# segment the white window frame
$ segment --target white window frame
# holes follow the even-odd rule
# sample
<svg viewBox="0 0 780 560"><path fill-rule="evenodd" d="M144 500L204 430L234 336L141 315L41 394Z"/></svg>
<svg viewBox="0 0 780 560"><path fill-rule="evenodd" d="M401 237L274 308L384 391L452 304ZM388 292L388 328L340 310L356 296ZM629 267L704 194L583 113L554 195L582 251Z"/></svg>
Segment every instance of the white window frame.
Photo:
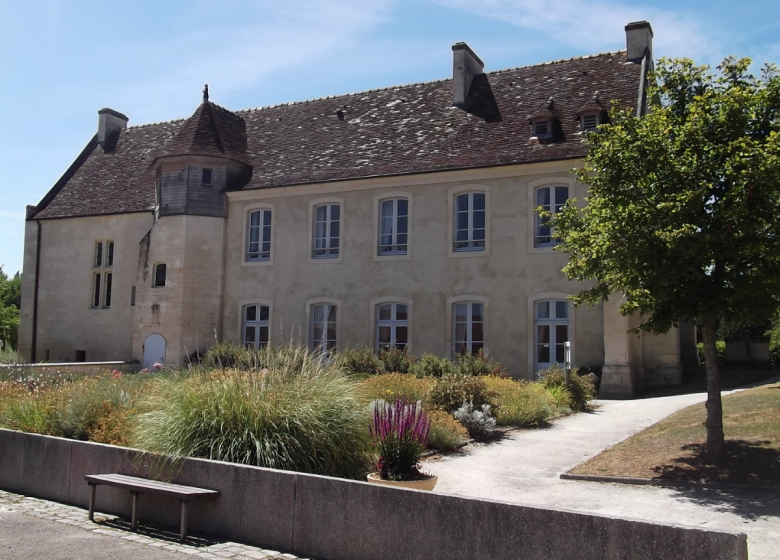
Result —
<svg viewBox="0 0 780 560"><path fill-rule="evenodd" d="M268 328L268 338L263 345L267 345L271 343L271 335L272 315L273 309L272 302L264 300L246 300L239 303L239 336L242 346L247 346L246 333L246 326L256 326L255 339L251 342L259 344L259 333L261 328ZM264 321L257 319L254 321L247 321L245 318L246 309L251 306L258 306L258 318L260 312L259 308L264 307L268 308L268 319ZM259 346L253 346L255 349Z"/></svg>
<svg viewBox="0 0 780 560"><path fill-rule="evenodd" d="M485 185L472 184L474 185L459 185L448 190L448 209L447 258L453 258L484 257L490 254L490 226L491 222L490 201L490 188ZM476 193L484 194L485 202L485 223L484 246L455 249L454 245L457 222L457 211L456 200L459 195L468 194L472 195ZM469 198L469 242L477 242L471 238L473 231L473 197Z"/></svg>
<svg viewBox="0 0 780 560"><path fill-rule="evenodd" d="M307 339L306 343L308 348L313 351L317 351L321 345L315 345L314 340L314 307L324 305L335 307L336 313L336 319L335 323L336 337L333 348L334 352L338 350L341 338L341 325L342 305L340 300L329 298L316 298L307 300L306 305ZM325 354L330 354L330 350L322 353ZM326 321L326 331L328 321Z"/></svg>
<svg viewBox="0 0 780 560"><path fill-rule="evenodd" d="M536 244L538 221L538 215L536 211L537 192L541 189L546 188L552 188L551 194L554 194L554 187L567 187L567 200L574 198L576 181L570 177L552 176L532 181L528 185L528 202L529 206L528 231L528 247L529 253L545 253L552 252L559 242L551 240L551 243Z"/></svg>
<svg viewBox="0 0 780 560"><path fill-rule="evenodd" d="M376 244L374 248L373 257L373 261L402 260L410 260L412 248L412 226L413 198L411 194L406 192L385 192L374 196L374 237ZM382 206L385 201L396 201L394 205L393 225L394 233L393 232L394 241L397 234L397 201L404 198L407 202L407 229L406 233L407 239L406 247L405 251L381 252ZM390 245L398 245L395 242Z"/></svg>
<svg viewBox="0 0 780 560"><path fill-rule="evenodd" d="M407 298L392 296L387 296L372 300L370 303L370 326L374 334L373 341L373 347L378 353L380 350L378 342L379 328L380 324L378 311L381 306L389 304L394 305L400 304L407 306L407 320L404 322L407 329L407 335L406 352L412 352L412 339L413 307L412 300ZM394 327L402 323L396 320L391 320L390 323L395 323Z"/></svg>
<svg viewBox="0 0 780 560"><path fill-rule="evenodd" d="M538 379L538 373L536 355L537 334L536 311L536 304L541 301L566 301L569 303L568 312L568 334L572 363L576 363L576 309L568 299L571 294L563 292L545 292L529 296L527 304L526 324L530 327L526 329L528 334L527 339L527 371L532 373L533 379Z"/></svg>
<svg viewBox="0 0 780 560"><path fill-rule="evenodd" d="M332 197L315 199L309 203L309 211L308 262L310 263L343 262L345 232L344 228L345 222L345 208L344 199ZM339 220L338 245L336 253L324 254L315 256L315 251L322 250L327 250L332 251L334 247L329 247L318 249L315 248L316 242L316 218L317 208L324 206L328 206L327 215L327 226L326 239L330 240L335 238L332 237L332 205L339 205Z"/></svg>
<svg viewBox="0 0 780 560"><path fill-rule="evenodd" d="M241 266L253 267L256 266L270 266L274 264L276 229L276 205L263 202L250 204L243 206L244 219L242 223L242 230L241 234L243 238L242 249ZM249 259L250 222L252 213L258 211L269 211L271 216L270 233L270 248L268 258Z"/></svg>
<svg viewBox="0 0 780 560"><path fill-rule="evenodd" d="M462 303L471 304L476 303L482 305L483 317L482 325L483 331L483 336L482 345L483 355L489 355L488 339L489 337L489 299L482 296L472 295L463 295L450 298L447 301L447 344L448 348L445 354L451 356L451 359L456 360L457 354L455 347L455 333L456 329L455 318L455 306ZM469 346L474 343L470 332L467 336L467 343ZM472 311L470 307L468 313L470 316ZM467 330L471 331L472 324Z"/></svg>

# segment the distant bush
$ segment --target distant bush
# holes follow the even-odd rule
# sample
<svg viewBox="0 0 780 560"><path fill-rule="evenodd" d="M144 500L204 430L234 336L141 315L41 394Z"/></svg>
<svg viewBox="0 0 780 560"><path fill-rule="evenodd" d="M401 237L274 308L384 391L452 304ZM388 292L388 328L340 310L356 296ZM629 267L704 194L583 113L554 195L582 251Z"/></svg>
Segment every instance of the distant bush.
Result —
<svg viewBox="0 0 780 560"><path fill-rule="evenodd" d="M365 346L343 349L338 353L343 363L345 369L349 374L364 375L377 375L383 372L384 366L382 362L377 356L372 348Z"/></svg>
<svg viewBox="0 0 780 560"><path fill-rule="evenodd" d="M716 343L716 348L719 366L723 366L725 362L726 342L719 339ZM699 359L699 362L703 367L705 364L704 343L700 342L696 346ZM772 343L770 339L770 360L771 358L771 353Z"/></svg>
<svg viewBox="0 0 780 560"><path fill-rule="evenodd" d="M565 384L565 372L559 365L555 364L539 373L542 385L548 388L557 387L565 387L571 395L570 402L570 408L575 411L581 411L587 409L588 403L594 396L595 392L593 384L587 376L578 376L575 369L569 376L569 383Z"/></svg>
<svg viewBox="0 0 780 560"><path fill-rule="evenodd" d="M436 379L427 396L427 401L430 406L439 408L451 413L463 406L463 402L471 402L475 408L481 408L484 403L494 407L493 394L489 390L483 378L463 375L451 375Z"/></svg>
<svg viewBox="0 0 780 560"><path fill-rule="evenodd" d="M433 354L426 353L411 365L409 372L418 377L441 377L445 375L449 375L455 372L455 364L447 358L440 358Z"/></svg>
<svg viewBox="0 0 780 560"><path fill-rule="evenodd" d="M370 377L360 381L357 385L357 390L362 402L368 403L376 399L381 399L392 402L399 398L409 402L424 401L431 384L429 380L415 377L407 374L389 373Z"/></svg>
<svg viewBox="0 0 780 560"><path fill-rule="evenodd" d="M461 423L454 419L452 415L442 410L434 409L428 412L428 417L431 422L430 432L428 438L428 446L438 451L446 451L455 449L461 444L467 441L469 437L468 431Z"/></svg>
<svg viewBox="0 0 780 560"><path fill-rule="evenodd" d="M338 359L324 362L319 355L298 346L270 348L263 355L267 368L253 371L232 369L195 372L186 378L162 377L152 384L143 401L148 411L138 416L138 426L134 434L134 443L142 449L174 457L198 457L286 470L352 478L358 478L370 470L370 445L367 431L368 413L355 394L355 383L348 379Z"/></svg>
<svg viewBox="0 0 780 560"><path fill-rule="evenodd" d="M462 424L467 430L470 436L476 439L483 439L494 435L496 428L496 421L491 412L491 406L488 404L483 404L479 407L474 406L473 402L464 402L462 406L453 413L454 418Z"/></svg>
<svg viewBox="0 0 780 560"><path fill-rule="evenodd" d="M494 362L488 357L483 354L482 349L475 353L461 353L456 356L456 370L458 374L468 376L479 376L492 375L502 377L506 376L506 372L501 363Z"/></svg>
<svg viewBox="0 0 780 560"><path fill-rule="evenodd" d="M490 391L495 395L494 400L497 406L494 411L497 423L504 426L532 426L537 425L552 416L557 407L549 391L539 383L535 383L505 379L490 376L483 379Z"/></svg>
<svg viewBox="0 0 780 560"><path fill-rule="evenodd" d="M415 360L414 356L409 355L407 351L394 348L389 349L382 349L379 354L379 359L381 362L383 367L383 371L390 373L408 373Z"/></svg>

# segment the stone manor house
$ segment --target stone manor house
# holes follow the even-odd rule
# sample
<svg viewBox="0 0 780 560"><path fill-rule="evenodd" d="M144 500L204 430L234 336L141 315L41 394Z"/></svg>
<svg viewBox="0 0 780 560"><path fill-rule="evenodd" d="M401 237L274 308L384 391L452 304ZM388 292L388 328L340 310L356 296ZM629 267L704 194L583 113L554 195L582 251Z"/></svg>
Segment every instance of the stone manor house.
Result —
<svg viewBox="0 0 780 560"><path fill-rule="evenodd" d="M570 340L573 363L604 371L602 395L631 396L637 390L676 382L693 354L693 330L681 328L660 336L628 334L636 319L619 316L617 296L601 306L574 308L566 298L581 288L561 274L567 255L553 251L556 239L535 208L556 212L571 197L583 201L587 191L570 172L585 156L584 135L608 120L611 101L635 109L639 118L646 110L645 80L652 65L652 29L646 21L626 25L627 50L486 73L478 56L463 42L453 46L453 78L256 109L230 111L207 97L188 119L128 127L128 117L109 108L99 110L98 131L43 199L27 210L19 350L30 360L66 361L133 360L174 364L222 339L255 346L293 341L328 349L362 345L454 357L454 353L482 351L502 361L514 377L532 378L535 372L563 359L563 343Z"/></svg>

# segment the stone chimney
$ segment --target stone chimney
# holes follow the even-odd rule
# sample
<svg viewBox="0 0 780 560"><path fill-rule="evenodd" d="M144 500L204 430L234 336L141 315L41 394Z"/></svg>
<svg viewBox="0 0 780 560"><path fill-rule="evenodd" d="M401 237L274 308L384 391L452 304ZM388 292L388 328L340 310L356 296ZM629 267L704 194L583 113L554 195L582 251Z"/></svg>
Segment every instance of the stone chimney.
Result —
<svg viewBox="0 0 780 560"><path fill-rule="evenodd" d="M653 32L650 23L646 21L628 23L625 27L627 48L627 55L626 60L629 62L641 63L646 54L651 61L652 59L652 46Z"/></svg>
<svg viewBox="0 0 780 560"><path fill-rule="evenodd" d="M453 57L453 105L460 108L465 108L468 95L474 77L483 73L484 64L481 60L466 43L460 42L452 45Z"/></svg>
<svg viewBox="0 0 780 560"><path fill-rule="evenodd" d="M123 114L109 108L103 108L98 111L99 118L98 131L98 142L105 152L111 152L115 148L121 131L127 127L128 117Z"/></svg>

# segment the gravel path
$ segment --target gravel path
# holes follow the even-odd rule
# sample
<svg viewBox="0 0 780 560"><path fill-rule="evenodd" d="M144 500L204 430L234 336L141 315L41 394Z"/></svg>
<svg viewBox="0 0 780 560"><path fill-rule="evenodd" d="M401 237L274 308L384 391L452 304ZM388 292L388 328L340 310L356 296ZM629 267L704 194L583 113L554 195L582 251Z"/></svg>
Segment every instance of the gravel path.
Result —
<svg viewBox="0 0 780 560"><path fill-rule="evenodd" d="M501 441L489 444L468 446L464 451L426 464L427 469L440 477L435 492L501 501L548 508L587 512L613 516L747 533L750 560L777 560L780 556L780 491L650 487L560 480L559 475L615 444L685 407L706 400L706 394L695 394L624 401L595 401L599 406L594 412L575 415L556 420L550 428L511 432Z"/></svg>

